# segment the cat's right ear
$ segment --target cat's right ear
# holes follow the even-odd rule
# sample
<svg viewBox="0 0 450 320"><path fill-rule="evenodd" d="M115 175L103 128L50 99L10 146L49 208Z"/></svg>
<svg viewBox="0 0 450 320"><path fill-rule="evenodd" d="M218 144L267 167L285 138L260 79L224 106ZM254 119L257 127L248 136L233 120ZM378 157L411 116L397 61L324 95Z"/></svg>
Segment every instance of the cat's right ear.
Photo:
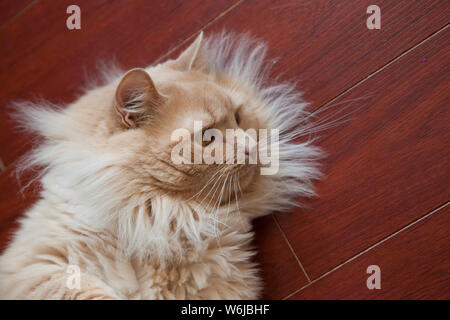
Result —
<svg viewBox="0 0 450 320"><path fill-rule="evenodd" d="M136 68L128 71L122 78L115 92L115 110L119 117L122 125L126 128L137 128L142 121L154 115L165 99L159 94L150 76L144 69Z"/></svg>
<svg viewBox="0 0 450 320"><path fill-rule="evenodd" d="M203 30L200 33L192 44L180 54L178 58L173 61L171 61L172 67L181 70L186 71L194 69L198 66L201 55L202 48L203 44Z"/></svg>

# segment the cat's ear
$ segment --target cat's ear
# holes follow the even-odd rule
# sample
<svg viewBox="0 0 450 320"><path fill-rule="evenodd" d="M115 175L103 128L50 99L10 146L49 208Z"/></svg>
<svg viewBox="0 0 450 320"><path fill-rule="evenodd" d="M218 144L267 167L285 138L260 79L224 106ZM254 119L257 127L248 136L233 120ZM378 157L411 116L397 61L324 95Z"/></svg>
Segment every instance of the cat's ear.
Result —
<svg viewBox="0 0 450 320"><path fill-rule="evenodd" d="M163 98L158 92L149 74L144 69L136 68L128 71L122 78L115 92L115 109L118 114L123 125L127 128L132 128L137 127L142 120L146 119L160 107L163 102Z"/></svg>
<svg viewBox="0 0 450 320"><path fill-rule="evenodd" d="M186 49L182 52L176 60L172 62L173 67L177 69L184 70L188 70L195 69L200 59L203 43L203 31L201 31L194 42Z"/></svg>

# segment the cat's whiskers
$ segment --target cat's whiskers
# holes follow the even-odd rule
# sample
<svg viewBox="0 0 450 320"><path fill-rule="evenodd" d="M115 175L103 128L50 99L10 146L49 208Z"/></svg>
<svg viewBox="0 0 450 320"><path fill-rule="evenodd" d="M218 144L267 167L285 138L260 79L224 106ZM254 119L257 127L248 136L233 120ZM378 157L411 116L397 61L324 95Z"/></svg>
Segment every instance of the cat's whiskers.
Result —
<svg viewBox="0 0 450 320"><path fill-rule="evenodd" d="M367 99L371 97L371 95L346 100L323 107L310 114L303 119L294 127L287 132L280 133L280 138L288 140L303 136L309 135L336 127L351 120L350 116L360 110L364 106L360 106L342 115L342 113L349 109L355 103L361 100ZM339 108L334 112L327 116L322 118L315 122L310 122L309 120L336 106L342 105L343 104L347 104L343 108ZM331 121L327 120L334 119ZM336 119L335 117L339 115Z"/></svg>
<svg viewBox="0 0 450 320"><path fill-rule="evenodd" d="M240 174L238 170L238 179L237 181L240 193L242 198L243 198L243 194L242 189L240 185Z"/></svg>
<svg viewBox="0 0 450 320"><path fill-rule="evenodd" d="M229 175L230 173L228 172L225 179L223 184L217 201L217 205L215 205L215 209L214 216L217 217L218 215L218 210L219 212L221 201L222 203L223 196L225 189L226 184L228 180Z"/></svg>
<svg viewBox="0 0 450 320"><path fill-rule="evenodd" d="M228 201L226 215L228 217L230 209L230 204L231 204L230 200L231 196L231 183L233 176L234 175L230 175L230 177L228 189Z"/></svg>
<svg viewBox="0 0 450 320"><path fill-rule="evenodd" d="M211 214L211 213L207 214L207 208L209 208L211 203L215 198L216 192L220 189L221 183L218 183L226 173L228 177L228 175L225 168L224 169L217 171L221 173L220 174L216 180L213 186L204 199L200 202L199 207L202 208L204 214L208 216L209 218L213 220L214 226L214 232L215 238L218 238L217 226L218 225L216 224L221 222L216 218L216 213ZM207 198L213 189L214 189L214 191L207 205L205 207L203 204L204 200L207 199ZM214 202L214 206L212 207L216 207L215 201ZM222 223L221 224L227 226L226 224ZM219 242L218 245L220 246Z"/></svg>
<svg viewBox="0 0 450 320"><path fill-rule="evenodd" d="M236 172L235 175L234 183L233 188L234 186L234 191L236 203L236 207L239 215L241 215L241 214L239 206L238 195L237 184L239 172Z"/></svg>
<svg viewBox="0 0 450 320"><path fill-rule="evenodd" d="M210 178L200 191L198 192L188 199L188 201L193 199L199 196L213 180L215 176L221 172L221 170L219 170L215 172Z"/></svg>
<svg viewBox="0 0 450 320"><path fill-rule="evenodd" d="M344 106L344 108L339 108L337 113L338 113L347 109L355 102L366 99L368 99L374 95L372 94L370 95L364 96L352 99L349 99L327 105L320 107L315 111L304 117L297 125L297 127L302 125L304 122L308 122L310 118L313 118L330 109L334 107L341 106L339 105L351 103L352 104Z"/></svg>
<svg viewBox="0 0 450 320"><path fill-rule="evenodd" d="M230 208L232 197L231 198L232 192L232 183L234 175L233 171L232 173L231 171L229 174L229 179L227 185L228 198L227 211L227 217L230 211Z"/></svg>
<svg viewBox="0 0 450 320"><path fill-rule="evenodd" d="M309 123L298 131L292 132L288 134L283 136L283 138L289 138L291 139L315 133L329 129L340 125L352 119L348 118L351 114L355 113L355 110L351 111L351 112L341 116L331 121L327 122L330 119L338 115L341 111L337 111L326 117L316 122Z"/></svg>
<svg viewBox="0 0 450 320"><path fill-rule="evenodd" d="M220 207L221 201L222 203L223 195L225 190L226 184L228 180L230 173L228 172L225 179L223 184L217 201L215 205L215 209L213 215L214 219L218 219L218 215ZM216 237L218 238L219 235L217 231L217 224L214 225Z"/></svg>
<svg viewBox="0 0 450 320"><path fill-rule="evenodd" d="M219 224L224 225L226 227L231 229L232 227L224 222L212 216L209 218L211 219L215 222ZM217 239L218 238L218 234L216 234Z"/></svg>
<svg viewBox="0 0 450 320"><path fill-rule="evenodd" d="M238 202L237 185L237 177L238 173L237 171L234 175L234 181L233 185L235 200L235 205L236 209L240 210L239 209Z"/></svg>
<svg viewBox="0 0 450 320"><path fill-rule="evenodd" d="M213 194L211 198L206 207L210 207L209 206L211 203L212 199L214 199L215 194L217 191L220 185L218 183L222 177L223 177L226 172L224 169L217 171L221 173L215 181L213 185L209 191L203 199L201 200L200 205L203 205L203 203L208 197L211 193L214 190ZM217 188L216 186L217 184Z"/></svg>
<svg viewBox="0 0 450 320"><path fill-rule="evenodd" d="M218 197L220 196L220 192L222 183L220 182L225 175L226 175L226 171L224 169L222 173L220 176L219 176L216 182L213 194L211 196L205 208L212 209L216 207L216 194L219 190L219 192L217 196Z"/></svg>

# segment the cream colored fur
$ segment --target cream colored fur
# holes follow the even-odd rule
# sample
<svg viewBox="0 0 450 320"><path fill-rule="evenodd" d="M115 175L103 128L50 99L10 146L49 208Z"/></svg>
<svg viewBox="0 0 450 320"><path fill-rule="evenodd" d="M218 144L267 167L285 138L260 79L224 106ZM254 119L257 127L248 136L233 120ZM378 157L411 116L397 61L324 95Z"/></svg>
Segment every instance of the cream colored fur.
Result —
<svg viewBox="0 0 450 320"><path fill-rule="evenodd" d="M308 134L309 124L304 102L289 84L271 85L266 82L264 64L265 46L249 37L220 34L205 40L201 36L177 59L146 69L163 97L168 97L173 105L160 115L149 113L142 127L123 129L112 107L120 77L110 78L108 84L92 89L67 108L58 110L50 106L19 103L24 126L41 134L46 139L22 164L26 168L38 165L44 168L39 178L42 184L41 199L25 213L19 229L0 259L0 297L6 299L260 299L263 284L252 258L255 252L252 248L252 219L296 205L299 197L313 196L312 181L320 176L315 164L321 153L310 142L292 143L294 139ZM231 189L225 202L212 197L218 207L209 206L192 196L191 189L197 193L212 175L211 168L193 168L173 170L159 156L167 152L164 144L167 126L174 121L186 121L177 115L199 95L194 94L201 84L204 93L203 100L222 101L244 105L243 118L260 127L280 129L280 170L273 176L250 175L246 178L231 174L229 180L220 180L218 186ZM68 268L72 264L81 269L81 284L79 289L67 288ZM136 114L144 111L136 107ZM240 182L243 190L238 192Z"/></svg>

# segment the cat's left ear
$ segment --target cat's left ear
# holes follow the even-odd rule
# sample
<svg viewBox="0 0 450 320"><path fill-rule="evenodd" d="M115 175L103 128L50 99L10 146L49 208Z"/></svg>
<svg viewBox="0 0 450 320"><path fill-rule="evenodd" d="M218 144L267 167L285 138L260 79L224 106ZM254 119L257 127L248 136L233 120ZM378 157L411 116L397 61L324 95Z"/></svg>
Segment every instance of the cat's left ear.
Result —
<svg viewBox="0 0 450 320"><path fill-rule="evenodd" d="M194 42L186 49L184 50L176 60L172 61L172 66L178 69L185 71L195 69L198 65L199 60L200 60L203 43L203 31L201 31Z"/></svg>
<svg viewBox="0 0 450 320"><path fill-rule="evenodd" d="M144 69L136 68L128 71L122 78L116 89L115 96L115 102L114 106L117 113L120 118L122 125L126 128L132 128L136 127L144 120L155 114L164 102L164 98L159 94L149 74Z"/></svg>

